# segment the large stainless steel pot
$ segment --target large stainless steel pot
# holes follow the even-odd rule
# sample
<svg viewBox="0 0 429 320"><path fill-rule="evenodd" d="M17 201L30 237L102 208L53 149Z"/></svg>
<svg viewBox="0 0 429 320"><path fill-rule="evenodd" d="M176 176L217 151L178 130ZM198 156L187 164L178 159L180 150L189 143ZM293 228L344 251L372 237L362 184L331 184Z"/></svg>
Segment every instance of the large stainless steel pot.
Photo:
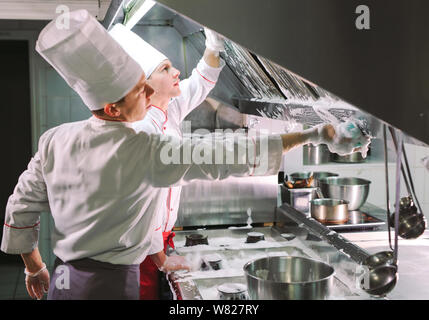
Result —
<svg viewBox="0 0 429 320"><path fill-rule="evenodd" d="M358 210L366 201L369 193L369 189L371 181L364 179L360 178L348 177L343 178L337 177L330 177L326 178L319 179L319 185L323 195L327 198L341 199L349 202L348 207L350 211Z"/></svg>
<svg viewBox="0 0 429 320"><path fill-rule="evenodd" d="M330 162L331 158L331 154L327 146L328 145L322 144L315 146L311 144L308 144L303 146L303 164L306 165L315 165L324 164Z"/></svg>
<svg viewBox="0 0 429 320"><path fill-rule="evenodd" d="M303 257L287 256L277 256L258 259L248 262L244 267L244 271L246 278L248 288L248 292L251 299L266 300L290 300L294 299L298 300L323 299L327 299L329 296L333 287L334 275L334 269L326 263Z"/></svg>
<svg viewBox="0 0 429 320"><path fill-rule="evenodd" d="M347 163L356 163L365 162L366 160L367 159L363 158L360 152L356 152L345 156L341 156L337 154L334 154L333 157L332 156L334 162Z"/></svg>
<svg viewBox="0 0 429 320"><path fill-rule="evenodd" d="M334 162L345 163L357 163L366 162L366 158L363 158L362 154L359 152L355 152L348 155L342 156L341 156L335 153L334 152L331 156L331 158ZM371 146L369 146L367 154L367 156L371 155Z"/></svg>
<svg viewBox="0 0 429 320"><path fill-rule="evenodd" d="M311 216L317 220L323 223L336 224L345 224L348 220L348 201L336 199L325 198L323 199L316 199L311 201Z"/></svg>

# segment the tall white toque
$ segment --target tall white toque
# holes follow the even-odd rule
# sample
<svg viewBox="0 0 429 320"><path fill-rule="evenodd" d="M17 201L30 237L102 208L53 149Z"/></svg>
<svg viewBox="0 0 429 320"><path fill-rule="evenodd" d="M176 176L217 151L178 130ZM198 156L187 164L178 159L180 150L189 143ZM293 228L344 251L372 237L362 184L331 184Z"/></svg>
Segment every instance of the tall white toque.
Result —
<svg viewBox="0 0 429 320"><path fill-rule="evenodd" d="M40 53L43 58L49 62L64 79L72 89L76 91L90 110L96 110L104 108L105 104L115 102L123 98L138 82L143 74L143 70L135 60L129 56L126 52L109 34L100 23L85 10L79 10L68 13L69 28L58 28L55 20L51 21L41 32L36 44L36 51Z"/></svg>
<svg viewBox="0 0 429 320"><path fill-rule="evenodd" d="M112 37L120 44L131 57L139 63L145 74L148 79L152 73L159 65L163 61L168 59L166 56L145 41L139 36L121 24L115 24L109 32Z"/></svg>

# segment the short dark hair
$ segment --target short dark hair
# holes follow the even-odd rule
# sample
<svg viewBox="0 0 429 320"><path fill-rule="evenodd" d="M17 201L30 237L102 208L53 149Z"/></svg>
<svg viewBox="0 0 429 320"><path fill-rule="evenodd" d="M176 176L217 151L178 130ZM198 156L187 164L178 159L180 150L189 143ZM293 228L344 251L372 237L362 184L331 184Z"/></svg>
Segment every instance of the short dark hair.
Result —
<svg viewBox="0 0 429 320"><path fill-rule="evenodd" d="M91 110L92 113L97 116L101 116L105 115L104 108L96 110ZM125 102L125 96L119 100L113 103L116 104L120 104L124 102Z"/></svg>

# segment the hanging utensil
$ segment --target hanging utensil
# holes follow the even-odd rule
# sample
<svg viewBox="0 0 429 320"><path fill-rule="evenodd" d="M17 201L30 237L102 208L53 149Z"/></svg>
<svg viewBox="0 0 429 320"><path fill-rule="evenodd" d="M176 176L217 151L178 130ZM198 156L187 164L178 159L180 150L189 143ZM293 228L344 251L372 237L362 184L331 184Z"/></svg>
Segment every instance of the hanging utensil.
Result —
<svg viewBox="0 0 429 320"><path fill-rule="evenodd" d="M400 183L402 164L401 160L402 156L402 148L397 150L396 171L396 188L395 203L396 203L395 210L395 235L393 255L392 257L392 252L386 251L377 253L367 258L363 263L363 264L367 269L364 275L365 278L361 280L361 288L370 295L384 296L394 288L397 282L398 276L398 239L399 217L400 189ZM399 140L402 144L402 135L400 135Z"/></svg>
<svg viewBox="0 0 429 320"><path fill-rule="evenodd" d="M404 146L403 141L400 143L397 141L395 133L391 127L390 130L397 153L400 150L404 155L404 161L407 169L408 177L401 162L401 170L409 196L401 199L399 203L399 235L405 239L413 239L419 237L424 231L426 227L426 222L416 195L414 187ZM390 220L390 224L394 224L393 220L391 216ZM420 211L421 212L417 212L417 208L414 204L416 203Z"/></svg>
<svg viewBox="0 0 429 320"><path fill-rule="evenodd" d="M388 174L389 176L388 167L388 154L387 141L386 124L384 124L383 127L384 150L385 175L386 195L386 212L387 216L388 232L389 246L392 251L393 251L393 249L391 241L391 234L390 227L391 229L390 218L390 204L389 185L389 181Z"/></svg>
<svg viewBox="0 0 429 320"><path fill-rule="evenodd" d="M402 148L398 148L397 150L396 173L396 184L395 207L395 237L394 258L394 262L397 266L398 256L398 240L399 220L399 213L400 209L399 205L400 199L400 181L401 175L400 171L403 169L402 166ZM403 136L404 135L400 134L398 139L398 143L400 146L399 142L402 143ZM392 129L391 127L392 131L393 133L393 127Z"/></svg>

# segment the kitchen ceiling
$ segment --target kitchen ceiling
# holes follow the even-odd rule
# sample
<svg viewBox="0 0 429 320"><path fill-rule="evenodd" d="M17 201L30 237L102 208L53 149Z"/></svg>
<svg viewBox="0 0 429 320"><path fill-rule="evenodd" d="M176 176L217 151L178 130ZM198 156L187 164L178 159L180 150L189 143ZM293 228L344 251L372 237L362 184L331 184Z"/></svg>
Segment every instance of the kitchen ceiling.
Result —
<svg viewBox="0 0 429 320"><path fill-rule="evenodd" d="M58 6L62 5L68 7L72 11L78 9L86 9L99 20L102 21L112 0L0 0L0 19L29 20L51 20L58 14L57 11Z"/></svg>

